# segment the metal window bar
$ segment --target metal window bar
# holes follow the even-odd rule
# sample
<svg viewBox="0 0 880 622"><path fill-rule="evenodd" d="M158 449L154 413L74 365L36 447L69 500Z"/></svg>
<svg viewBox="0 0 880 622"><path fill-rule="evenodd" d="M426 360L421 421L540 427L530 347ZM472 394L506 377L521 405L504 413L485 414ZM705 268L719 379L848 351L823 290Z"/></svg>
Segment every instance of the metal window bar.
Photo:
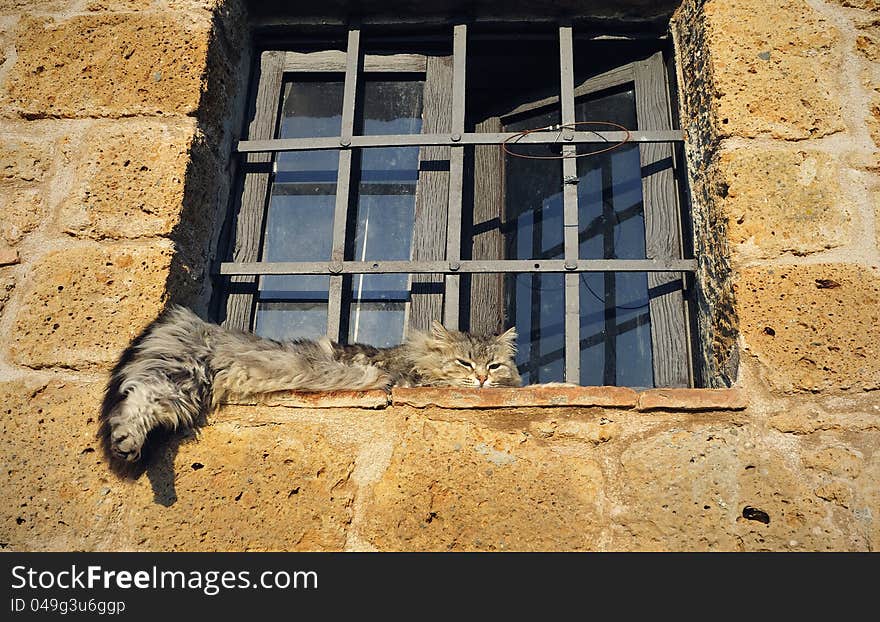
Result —
<svg viewBox="0 0 880 622"><path fill-rule="evenodd" d="M508 146L514 149L517 144L554 144L563 142L563 130L550 130L532 133L513 140L518 134L513 132L501 133L490 132L484 133L457 133L453 130L453 134L415 134L301 138L239 141L235 147L236 153L272 152L306 150L341 149L393 146L452 146L501 144L509 140ZM571 131L565 144L592 143L615 143L625 141L631 143L658 143L683 142L686 134L681 130L629 131Z"/></svg>
<svg viewBox="0 0 880 622"><path fill-rule="evenodd" d="M444 261L347 261L277 262L225 262L220 265L220 274L226 276L259 275L289 275L387 274L404 273L421 274L432 273L452 275L474 273L567 273L602 272L695 272L697 267L696 259L579 259L575 261L546 259L536 260L527 259L523 260L466 260Z"/></svg>
<svg viewBox="0 0 880 622"><path fill-rule="evenodd" d="M464 146L460 144L460 138L464 132L465 116L465 104L467 29L466 24L458 24L454 26L453 41L452 133L450 137L454 144L450 151L450 168L447 215L447 248L446 257L452 267L458 264L460 258L461 234L461 216L464 168ZM444 302L444 326L455 331L459 328L460 277L456 274L448 274L445 279Z"/></svg>
<svg viewBox="0 0 880 622"><path fill-rule="evenodd" d="M331 259L335 262L344 260L352 161L352 150L343 148L339 153L339 161L334 211L333 232ZM345 147L350 144L354 128L354 120L360 47L360 29L351 29L348 34L346 57L341 126L341 134L337 147ZM339 340L341 327L343 276L334 274L330 279L328 297L327 336L333 340Z"/></svg>
<svg viewBox="0 0 880 622"><path fill-rule="evenodd" d="M562 136L564 143L562 149L563 196L563 237L565 266L577 266L579 248L578 233L578 204L577 179L576 146L571 144L573 129L565 129ZM578 273L564 275L564 324L565 360L564 377L567 382L579 384L580 378L580 306L579 293L580 279ZM573 49L572 26L567 24L559 27L560 84L561 119L563 126L571 126L575 122Z"/></svg>

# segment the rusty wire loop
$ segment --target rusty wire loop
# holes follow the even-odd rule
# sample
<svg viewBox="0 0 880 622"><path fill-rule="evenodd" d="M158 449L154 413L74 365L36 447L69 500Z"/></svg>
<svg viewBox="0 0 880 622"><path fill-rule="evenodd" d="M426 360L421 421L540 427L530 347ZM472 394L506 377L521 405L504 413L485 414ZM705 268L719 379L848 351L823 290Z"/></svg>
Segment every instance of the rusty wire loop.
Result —
<svg viewBox="0 0 880 622"><path fill-rule="evenodd" d="M568 124L559 124L524 130L509 137L500 144L501 148L506 154L520 158L542 160L554 160L584 157L608 152L620 147L629 141L631 137L631 131L625 127L616 123L604 121L582 121ZM570 155L563 154L548 156L540 156L517 153L509 149L508 145L518 144L517 141L531 133L543 131L561 131L567 129L574 131L575 127L584 125L604 125L613 127L626 133L624 139L607 147L585 153L577 153Z"/></svg>

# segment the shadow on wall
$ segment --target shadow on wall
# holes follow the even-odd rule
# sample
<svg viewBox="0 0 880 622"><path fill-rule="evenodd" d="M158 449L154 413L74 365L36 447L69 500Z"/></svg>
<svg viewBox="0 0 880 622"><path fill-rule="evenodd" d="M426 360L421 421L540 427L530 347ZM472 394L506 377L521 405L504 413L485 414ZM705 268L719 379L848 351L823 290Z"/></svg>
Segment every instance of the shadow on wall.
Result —
<svg viewBox="0 0 880 622"><path fill-rule="evenodd" d="M228 164L235 132L240 128L247 72L241 69L249 64L250 50L245 9L239 0L224 0L213 10L211 35L207 51L203 86L196 115L197 129L190 146L180 219L169 235L175 247L165 288L167 294L166 307L177 304L199 309L206 305L201 302L211 294L210 258L217 239L219 217L226 209L230 187ZM123 352L113 369L103 398L97 435L111 472L124 479L139 479L145 472L152 486L155 502L166 507L175 503L175 461L180 444L193 441L206 420L205 413L195 422L194 429L183 432L156 430L148 435L140 460L130 463L119 459L110 452L108 419L121 399L118 372L130 359L153 322Z"/></svg>

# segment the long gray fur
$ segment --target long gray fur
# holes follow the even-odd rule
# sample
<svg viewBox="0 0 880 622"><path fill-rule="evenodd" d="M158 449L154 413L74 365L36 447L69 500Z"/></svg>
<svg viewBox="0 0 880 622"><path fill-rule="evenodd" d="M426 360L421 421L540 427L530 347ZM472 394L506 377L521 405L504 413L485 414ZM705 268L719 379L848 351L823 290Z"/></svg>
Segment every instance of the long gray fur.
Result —
<svg viewBox="0 0 880 622"><path fill-rule="evenodd" d="M514 362L516 333L512 329L499 336L478 336L445 329L436 322L430 334L413 332L401 346L378 348L362 344L340 345L328 339L277 341L207 323L185 307L172 306L134 342L117 364L107 388L103 423L108 448L114 458L128 462L139 461L147 435L156 428L176 429L192 427L225 399L285 390L318 391L388 389L392 386L448 386L471 387L520 386L521 381Z"/></svg>

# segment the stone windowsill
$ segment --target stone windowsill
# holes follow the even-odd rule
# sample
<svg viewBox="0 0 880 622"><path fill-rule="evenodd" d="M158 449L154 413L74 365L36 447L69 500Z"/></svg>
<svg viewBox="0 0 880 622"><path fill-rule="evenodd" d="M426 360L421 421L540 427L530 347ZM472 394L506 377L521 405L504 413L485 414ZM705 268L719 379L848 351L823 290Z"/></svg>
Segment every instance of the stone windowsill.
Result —
<svg viewBox="0 0 880 622"><path fill-rule="evenodd" d="M310 408L354 408L381 409L394 405L404 405L417 408L434 407L454 409L489 409L527 407L604 407L641 411L736 411L745 409L749 403L740 389L650 389L638 392L630 388L607 386L578 387L574 386L551 387L531 386L533 387L476 389L458 388L393 388L390 394L380 390L368 391L337 391L316 393L285 391L268 394L259 398L240 400L228 400L226 404L276 406Z"/></svg>

